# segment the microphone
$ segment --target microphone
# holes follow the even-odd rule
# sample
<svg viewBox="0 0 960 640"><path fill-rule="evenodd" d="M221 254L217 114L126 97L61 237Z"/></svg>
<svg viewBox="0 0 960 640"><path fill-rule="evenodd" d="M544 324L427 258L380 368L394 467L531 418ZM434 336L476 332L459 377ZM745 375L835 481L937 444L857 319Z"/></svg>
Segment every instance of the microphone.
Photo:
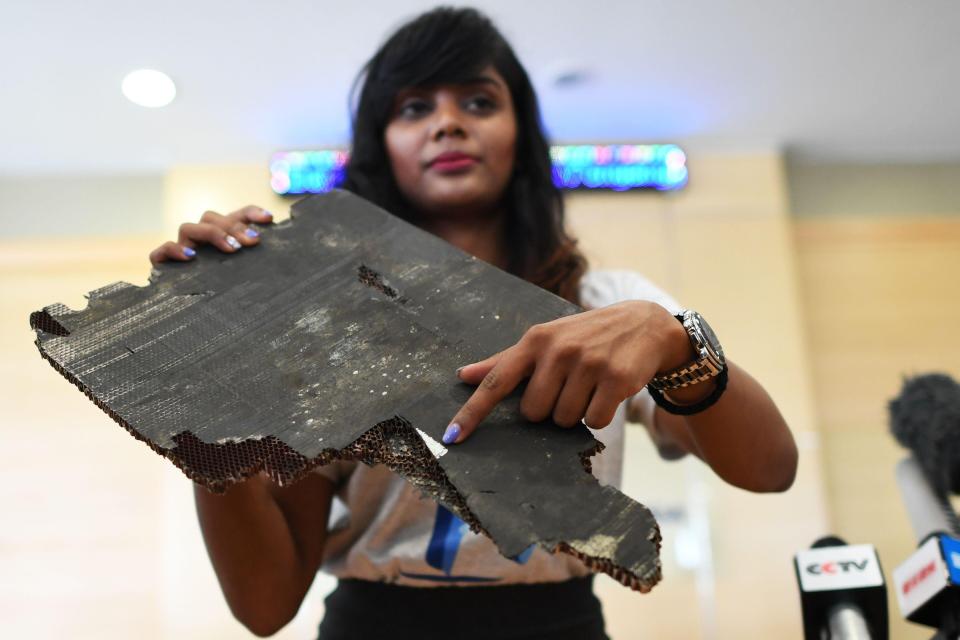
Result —
<svg viewBox="0 0 960 640"><path fill-rule="evenodd" d="M900 395L889 403L891 433L898 442L913 453L934 490L943 496L953 493L960 493L960 385L946 374L926 374L905 380Z"/></svg>
<svg viewBox="0 0 960 640"><path fill-rule="evenodd" d="M827 536L816 541L811 549L796 553L794 565L800 590L805 640L888 640L889 632L886 590L878 555L872 544L848 545L839 537Z"/></svg>
<svg viewBox="0 0 960 640"><path fill-rule="evenodd" d="M949 534L955 530L956 515L945 499L932 488L919 462L911 456L898 462L896 476L910 520L919 542L919 548L893 571L893 580L901 613L908 621L940 629L937 638L960 637L960 538Z"/></svg>
<svg viewBox="0 0 960 640"><path fill-rule="evenodd" d="M948 376L941 374L928 374L906 380L899 397L890 402L890 426L894 437L913 454L897 464L896 477L911 524L919 544L918 549L892 572L900 611L907 620L939 629L935 638L960 637L960 522L947 497L960 489L960 386Z"/></svg>

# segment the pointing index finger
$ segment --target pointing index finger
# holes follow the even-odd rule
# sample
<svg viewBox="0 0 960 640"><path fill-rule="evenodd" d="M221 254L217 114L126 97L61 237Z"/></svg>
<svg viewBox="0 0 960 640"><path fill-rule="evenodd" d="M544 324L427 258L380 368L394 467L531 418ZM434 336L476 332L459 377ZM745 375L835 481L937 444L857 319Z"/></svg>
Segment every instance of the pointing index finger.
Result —
<svg viewBox="0 0 960 640"><path fill-rule="evenodd" d="M510 394L528 374L533 361L528 354L515 347L504 352L495 366L489 371L475 391L454 417L444 433L443 440L445 444L453 444L463 442L489 414L500 401Z"/></svg>

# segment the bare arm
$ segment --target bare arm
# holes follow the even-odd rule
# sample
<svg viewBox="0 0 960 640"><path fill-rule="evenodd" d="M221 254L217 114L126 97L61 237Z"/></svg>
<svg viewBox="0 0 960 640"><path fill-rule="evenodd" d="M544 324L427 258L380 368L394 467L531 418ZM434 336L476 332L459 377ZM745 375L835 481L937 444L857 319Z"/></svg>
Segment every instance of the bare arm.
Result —
<svg viewBox="0 0 960 640"><path fill-rule="evenodd" d="M740 367L729 361L729 380L726 390L716 404L695 415L685 416L671 414L657 407L651 424L645 424L652 439L664 457L675 457L674 452L692 453L702 459L726 482L748 490L764 492L785 491L792 485L796 473L798 454L794 440L781 414L762 386ZM692 404L713 391L713 383L702 383L704 388L693 387L671 393L671 398L680 403ZM636 407L631 406L630 420L640 421Z"/></svg>
<svg viewBox="0 0 960 640"><path fill-rule="evenodd" d="M319 474L310 474L289 487L280 487L262 475L234 485L223 495L214 494L199 485L195 485L195 499L204 540L222 590L234 616L257 636L273 635L295 616L321 564L328 516L335 485Z"/></svg>

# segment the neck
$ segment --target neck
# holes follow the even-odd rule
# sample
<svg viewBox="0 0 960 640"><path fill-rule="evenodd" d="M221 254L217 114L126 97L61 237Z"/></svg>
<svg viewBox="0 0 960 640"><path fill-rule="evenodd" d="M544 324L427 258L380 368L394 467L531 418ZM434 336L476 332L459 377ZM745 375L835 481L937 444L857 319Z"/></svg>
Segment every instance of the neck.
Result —
<svg viewBox="0 0 960 640"><path fill-rule="evenodd" d="M504 247L503 228L504 215L501 210L492 215L453 217L425 217L420 220L418 226L477 258L502 269L507 269L508 258Z"/></svg>

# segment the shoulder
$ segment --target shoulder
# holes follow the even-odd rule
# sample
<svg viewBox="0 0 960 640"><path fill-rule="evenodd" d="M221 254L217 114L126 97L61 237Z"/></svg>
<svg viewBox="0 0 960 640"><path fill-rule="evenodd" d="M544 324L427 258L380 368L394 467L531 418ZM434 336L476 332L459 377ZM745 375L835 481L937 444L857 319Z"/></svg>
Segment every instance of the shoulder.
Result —
<svg viewBox="0 0 960 640"><path fill-rule="evenodd" d="M640 273L629 270L592 270L583 275L580 285L581 300L584 307L599 308L627 300L648 300L659 304L672 313L679 313L683 308L673 297Z"/></svg>

